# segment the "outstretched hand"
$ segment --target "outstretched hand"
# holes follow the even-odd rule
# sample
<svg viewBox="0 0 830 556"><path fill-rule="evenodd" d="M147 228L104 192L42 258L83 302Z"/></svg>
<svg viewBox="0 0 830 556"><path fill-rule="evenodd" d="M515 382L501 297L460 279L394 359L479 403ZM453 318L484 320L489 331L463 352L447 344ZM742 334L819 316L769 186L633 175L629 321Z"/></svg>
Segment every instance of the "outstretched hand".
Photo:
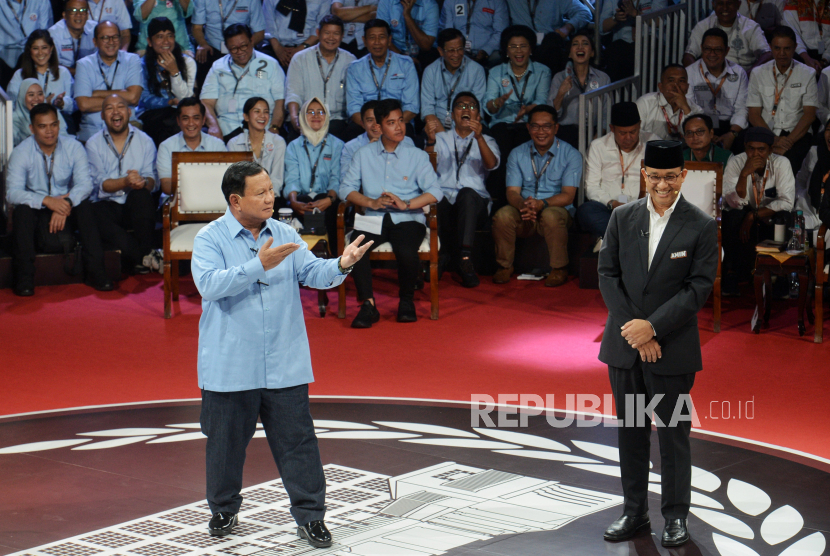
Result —
<svg viewBox="0 0 830 556"><path fill-rule="evenodd" d="M258 255L263 266L266 271L270 270L276 267L300 247L298 244L292 243L285 244L272 248L273 238L269 238L260 249Z"/></svg>
<svg viewBox="0 0 830 556"><path fill-rule="evenodd" d="M361 246L359 246L365 237L362 233L350 244L344 249L340 263L341 267L346 268L353 266L358 261L359 261L374 242L370 240Z"/></svg>

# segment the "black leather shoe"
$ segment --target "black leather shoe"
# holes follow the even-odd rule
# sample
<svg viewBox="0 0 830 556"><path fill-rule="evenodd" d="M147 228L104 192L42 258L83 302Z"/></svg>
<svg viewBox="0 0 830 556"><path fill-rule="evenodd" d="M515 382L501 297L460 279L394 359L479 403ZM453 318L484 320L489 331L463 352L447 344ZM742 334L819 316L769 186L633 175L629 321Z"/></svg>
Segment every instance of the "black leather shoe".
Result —
<svg viewBox="0 0 830 556"><path fill-rule="evenodd" d="M687 519L667 519L662 533L661 544L665 547L674 547L679 546L687 542L690 538L687 526Z"/></svg>
<svg viewBox="0 0 830 556"><path fill-rule="evenodd" d="M30 285L20 285L14 287L13 292L16 296L25 297L34 296L34 287Z"/></svg>
<svg viewBox="0 0 830 556"><path fill-rule="evenodd" d="M365 300L362 305L359 312L351 324L351 328L370 328L373 323L377 323L380 319L380 315L376 307L368 300Z"/></svg>
<svg viewBox="0 0 830 556"><path fill-rule="evenodd" d="M632 537L639 531L646 528L650 528L650 522L648 514L644 514L640 516L632 516L624 515L611 524L606 530L603 536L606 541L619 541L626 540Z"/></svg>
<svg viewBox="0 0 830 556"><path fill-rule="evenodd" d="M417 322L417 317L414 302L410 300L400 299L397 315L397 322L406 323Z"/></svg>
<svg viewBox="0 0 830 556"><path fill-rule="evenodd" d="M102 281L88 281L84 283L89 286L98 291L105 292L111 291L115 290L116 286L110 279L107 278Z"/></svg>
<svg viewBox="0 0 830 556"><path fill-rule="evenodd" d="M298 527L297 533L299 537L307 540L312 547L319 548L324 548L332 546L332 539L331 534L322 520L316 520L302 526Z"/></svg>
<svg viewBox="0 0 830 556"><path fill-rule="evenodd" d="M461 278L461 283L464 288L473 288L480 285L480 280L476 273L472 260L469 258L462 258L459 264L459 271Z"/></svg>
<svg viewBox="0 0 830 556"><path fill-rule="evenodd" d="M209 523L209 531L212 536L225 536L231 533L233 529L238 523L238 519L237 514L226 512L217 512L212 518Z"/></svg>

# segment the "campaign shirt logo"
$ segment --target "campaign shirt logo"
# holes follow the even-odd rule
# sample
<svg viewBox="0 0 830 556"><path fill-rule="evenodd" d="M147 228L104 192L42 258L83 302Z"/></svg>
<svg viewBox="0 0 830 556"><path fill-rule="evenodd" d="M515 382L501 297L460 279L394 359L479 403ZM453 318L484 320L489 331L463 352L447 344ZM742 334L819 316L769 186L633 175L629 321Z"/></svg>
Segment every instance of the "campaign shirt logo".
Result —
<svg viewBox="0 0 830 556"><path fill-rule="evenodd" d="M331 161L332 157L331 155L324 155L323 158L324 161Z"/></svg>
<svg viewBox="0 0 830 556"><path fill-rule="evenodd" d="M495 14L495 13L494 9L490 8L482 8L482 12L490 14Z"/></svg>
<svg viewBox="0 0 830 556"><path fill-rule="evenodd" d="M29 16L29 17L31 21L36 22L38 18L38 15L35 13L34 13Z"/></svg>
<svg viewBox="0 0 830 556"><path fill-rule="evenodd" d="M394 18L391 22L391 24L393 27L397 27L399 25L399 21L395 19Z"/></svg>
<svg viewBox="0 0 830 556"><path fill-rule="evenodd" d="M266 145L266 149L270 152L273 152L274 148L274 147L273 143L269 143Z"/></svg>
<svg viewBox="0 0 830 556"><path fill-rule="evenodd" d="M508 78L503 78L501 83L503 87L507 87L510 86L510 82Z"/></svg>

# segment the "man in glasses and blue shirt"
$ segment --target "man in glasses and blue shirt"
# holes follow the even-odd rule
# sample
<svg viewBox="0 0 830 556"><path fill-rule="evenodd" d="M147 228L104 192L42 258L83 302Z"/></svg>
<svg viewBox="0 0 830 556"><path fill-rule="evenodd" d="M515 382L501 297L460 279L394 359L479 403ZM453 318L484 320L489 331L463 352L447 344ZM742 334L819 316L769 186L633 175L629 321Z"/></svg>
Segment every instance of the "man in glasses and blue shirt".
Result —
<svg viewBox="0 0 830 556"><path fill-rule="evenodd" d="M510 23L509 11L504 0L478 0L474 2L464 0L455 2L449 1L444 2L439 22L439 29L444 30L454 28L461 31L464 39L464 51L470 58L487 67L491 67L500 63L499 45L501 33Z"/></svg>
<svg viewBox="0 0 830 556"><path fill-rule="evenodd" d="M76 64L80 59L94 53L96 49L94 42L96 22L89 18L89 9L87 0L68 0L65 5L62 19L48 29L58 51L59 64L68 68L73 75L75 74Z"/></svg>

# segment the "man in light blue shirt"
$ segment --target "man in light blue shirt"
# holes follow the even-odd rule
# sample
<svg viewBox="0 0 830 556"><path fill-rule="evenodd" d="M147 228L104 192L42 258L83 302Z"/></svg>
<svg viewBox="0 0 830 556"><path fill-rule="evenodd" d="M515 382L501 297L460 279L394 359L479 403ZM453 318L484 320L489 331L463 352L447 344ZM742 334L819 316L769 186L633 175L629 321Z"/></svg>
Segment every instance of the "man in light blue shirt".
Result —
<svg viewBox="0 0 830 556"><path fill-rule="evenodd" d="M532 29L536 33L538 50L537 61L546 65L555 73L562 70L567 59L566 51L568 47L567 40L573 33L582 29L592 22L593 17L590 9L579 0L506 0L509 9L512 25L523 25Z"/></svg>
<svg viewBox="0 0 830 556"><path fill-rule="evenodd" d="M89 6L87 0L70 0L66 2L63 14L63 18L48 29L57 50L60 65L67 67L74 76L77 61L95 52L94 38L96 22L89 19Z"/></svg>
<svg viewBox="0 0 830 556"><path fill-rule="evenodd" d="M472 92L478 98L484 98L486 87L485 71L481 65L465 57L464 52L464 38L460 31L453 28L441 30L438 36L437 45L441 57L426 68L422 76L421 97L421 116L426 128L430 128L433 134L444 132L452 127L452 115L451 103L457 93L463 91Z"/></svg>
<svg viewBox="0 0 830 556"><path fill-rule="evenodd" d="M49 0L8 0L0 3L0 84L4 89L13 75L27 39L31 32L37 29L48 29L53 23L52 9Z"/></svg>
<svg viewBox="0 0 830 556"><path fill-rule="evenodd" d="M583 163L581 154L568 144L555 138L558 127L557 111L548 105L538 105L530 112L527 127L532 140L512 150L508 158L506 187L508 205L500 209L493 218L493 235L496 246L496 258L500 267L493 278L494 283L500 284L509 282L513 269L516 237L528 237L536 233L544 237L549 250L551 271L545 282L545 286L554 287L564 284L567 280L568 251L568 229L571 225L574 212L573 201L581 180Z"/></svg>
<svg viewBox="0 0 830 556"><path fill-rule="evenodd" d="M329 14L329 0L264 0L262 7L264 13L265 29L265 38L269 43L273 51L274 56L280 63L283 68L287 69L294 55L318 43L319 38L315 33L323 17Z"/></svg>
<svg viewBox="0 0 830 556"><path fill-rule="evenodd" d="M438 180L444 197L438 205L439 232L443 262L439 260L439 272L448 264L458 267L462 285L469 288L478 286L480 282L475 270L472 258L473 243L476 230L484 227L490 212L490 195L486 188L485 181L490 171L498 167L500 160L499 149L494 139L482 133L481 108L477 98L471 91L463 91L456 95L453 102L452 113L454 127L447 131L436 134L428 128L426 152L436 152Z"/></svg>
<svg viewBox="0 0 830 556"><path fill-rule="evenodd" d="M350 132L356 137L363 129L359 111L364 103L370 100L395 99L401 103L404 119L407 124L418 114L420 104L418 76L413 62L409 57L389 51L391 40L389 23L381 19L375 19L366 23L364 29L364 38L369 54L351 64L347 71L346 91L347 109L351 119Z"/></svg>
<svg viewBox="0 0 830 556"><path fill-rule="evenodd" d="M357 137L346 143L343 148L341 155L341 183L345 178L346 173L355 153L361 148L368 144L379 140L382 134L379 123L377 124L374 114L374 109L379 101L371 100L364 104L361 110L361 116L362 126L366 131ZM414 143L410 137L405 137L403 141L403 145L414 147Z"/></svg>
<svg viewBox="0 0 830 556"><path fill-rule="evenodd" d="M382 132L381 139L363 147L355 154L340 188L340 198L366 208L364 217L359 221L356 216L355 228L378 245L389 241L397 259L400 299L397 317L398 322L415 322L417 318L413 299L416 281L420 266L418 251L426 233L424 207L440 201L443 196L428 156L424 151L403 145L405 126L401 104L395 99L386 99L375 105L374 112ZM359 300L364 300L360 310L352 324L352 328L368 328L380 318L374 303L371 270L368 257L355 266L354 278Z"/></svg>
<svg viewBox="0 0 830 556"><path fill-rule="evenodd" d="M445 30L451 28L459 29L463 33L465 53L479 63L491 67L501 62L499 43L501 34L510 22L509 13L505 0L457 0L444 2L439 23L439 29Z"/></svg>
<svg viewBox="0 0 830 556"><path fill-rule="evenodd" d="M196 50L197 74L196 83L201 84L214 62L229 52L224 35L225 30L232 25L247 25L251 31L253 44L258 44L265 37L265 22L262 11L262 0L192 0L194 4L193 15L191 19L193 37L196 44Z"/></svg>
<svg viewBox="0 0 830 556"><path fill-rule="evenodd" d="M244 102L250 97L261 97L267 101L272 115L270 130L277 134L284 118L284 88L285 74L276 59L254 50L251 29L244 25L235 24L226 28L224 37L230 53L214 63L205 80L201 93L201 99L211 117L217 122L220 129L210 128L211 135L222 138L226 142L242 132L243 112Z"/></svg>
<svg viewBox="0 0 830 556"><path fill-rule="evenodd" d="M222 180L222 191L229 205L224 216L201 229L194 240L192 267L193 279L202 297L203 312L199 324L198 385L202 392L201 425L206 438L207 501L213 516L207 528L212 536L224 536L232 533L242 501L241 490L246 447L256 431L257 419L261 420L291 503L290 511L299 527L298 535L315 547L329 547L333 540L324 523L326 484L309 406L308 384L314 380L298 285L321 289L338 286L371 243L358 249L362 236L346 248L341 258L322 260L311 254L302 238L289 226L272 219L275 195L267 172L254 162L238 162L229 167Z"/></svg>
<svg viewBox="0 0 830 556"><path fill-rule="evenodd" d="M110 21L116 24L120 30L121 36L121 44L120 48L125 51L128 50L131 38L132 20L124 0L88 0L88 3L90 11L89 16L91 20L100 23L104 21Z"/></svg>
<svg viewBox="0 0 830 556"><path fill-rule="evenodd" d="M436 0L379 0L377 10L377 18L385 21L390 24L393 47L393 51L402 54L417 57L419 53L431 50L439 29L440 10Z"/></svg>
<svg viewBox="0 0 830 556"><path fill-rule="evenodd" d="M75 81L75 100L82 115L78 136L78 140L85 142L94 134L103 128L101 113L104 98L112 94L118 94L133 110L137 105L143 89L141 85L142 79L141 61L137 55L119 50L120 34L118 26L108 20L97 25L95 31L95 42L98 52L82 59L77 63Z"/></svg>
<svg viewBox="0 0 830 556"><path fill-rule="evenodd" d="M156 161L156 168L162 192L167 195L171 195L172 187L172 152L223 152L228 151L223 141L202 131L206 116L206 110L203 104L195 97L189 97L181 100L176 106L177 122L182 131L162 142L159 146Z"/></svg>
<svg viewBox="0 0 830 556"><path fill-rule="evenodd" d="M67 245L74 244L71 234L77 228L82 244L82 256L88 284L101 291L111 291L115 287L106 275L100 237L89 198L93 188L89 173L89 164L82 145L72 138L59 135L59 123L57 109L48 103L35 105L30 112L32 134L13 149L8 165L6 179L6 200L9 205L14 205L12 234L14 271L14 293L19 296L30 296L34 294L35 237L39 228L48 226L47 243L60 245L66 253L69 248L63 246L64 238L69 240Z"/></svg>
<svg viewBox="0 0 830 556"><path fill-rule="evenodd" d="M153 234L155 227L155 205L152 194L158 182L155 170L156 148L151 138L129 124L129 106L119 95L112 95L103 99L102 115L106 127L91 137L86 146L93 186L96 191L95 213L102 239L121 251L122 259L128 268L137 273L145 273L154 270L161 272L161 259L153 248Z"/></svg>
<svg viewBox="0 0 830 556"><path fill-rule="evenodd" d="M331 2L331 13L341 18L344 22L343 48L359 58L367 54L363 40L364 30L364 23L376 17L378 0L342 0Z"/></svg>

